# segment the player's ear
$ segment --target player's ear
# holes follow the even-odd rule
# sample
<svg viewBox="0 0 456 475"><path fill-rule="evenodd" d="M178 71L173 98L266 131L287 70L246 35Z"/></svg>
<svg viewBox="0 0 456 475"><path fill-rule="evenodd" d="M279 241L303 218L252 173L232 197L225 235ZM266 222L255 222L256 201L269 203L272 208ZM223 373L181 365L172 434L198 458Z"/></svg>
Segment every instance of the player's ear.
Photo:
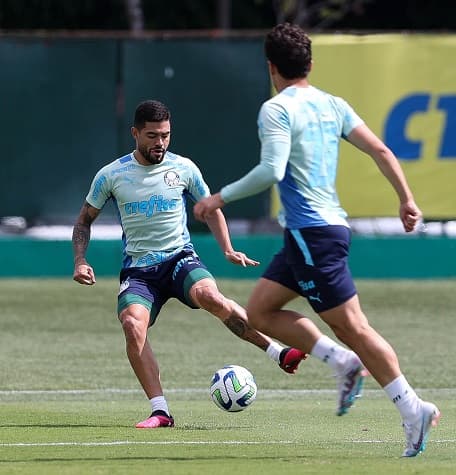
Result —
<svg viewBox="0 0 456 475"><path fill-rule="evenodd" d="M137 140L138 134L139 132L137 128L135 127L131 127L131 134L135 140Z"/></svg>

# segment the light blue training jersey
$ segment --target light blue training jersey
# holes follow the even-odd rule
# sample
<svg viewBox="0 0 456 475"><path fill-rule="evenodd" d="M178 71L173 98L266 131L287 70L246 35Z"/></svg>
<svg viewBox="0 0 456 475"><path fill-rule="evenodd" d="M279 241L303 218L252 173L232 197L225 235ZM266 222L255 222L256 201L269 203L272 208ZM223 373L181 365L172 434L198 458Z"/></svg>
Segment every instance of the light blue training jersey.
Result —
<svg viewBox="0 0 456 475"><path fill-rule="evenodd" d="M123 231L123 267L141 267L154 265L167 260L184 249L193 249L187 225L186 198L190 198L195 202L211 194L209 189L196 165L189 159L166 151L164 159L160 164L145 166L140 164L134 157L133 153L126 155L103 167L94 178L86 200L93 207L101 210L109 199L113 199Z"/></svg>
<svg viewBox="0 0 456 475"><path fill-rule="evenodd" d="M226 203L261 192L277 182L282 206L280 220L282 225L290 229L338 224L348 226L345 213L340 204L335 186L338 162L340 139L346 136L363 121L343 99L331 95L312 86L301 88L290 86L264 103L261 108L258 118L259 137L261 142L261 162L241 179L222 188L221 193L222 198Z"/></svg>

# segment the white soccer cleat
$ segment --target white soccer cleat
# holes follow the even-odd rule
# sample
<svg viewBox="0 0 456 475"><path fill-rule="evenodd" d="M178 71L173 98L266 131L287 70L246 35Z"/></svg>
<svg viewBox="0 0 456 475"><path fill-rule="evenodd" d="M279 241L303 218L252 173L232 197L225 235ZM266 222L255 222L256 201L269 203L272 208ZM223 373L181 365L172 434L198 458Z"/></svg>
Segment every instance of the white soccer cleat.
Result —
<svg viewBox="0 0 456 475"><path fill-rule="evenodd" d="M336 413L339 416L346 414L357 398L361 397L365 377L367 373L357 355L354 355L347 371L336 375L338 382L338 393L339 397L338 401L338 405Z"/></svg>
<svg viewBox="0 0 456 475"><path fill-rule="evenodd" d="M403 422L403 426L406 438L407 445L401 457L414 457L425 450L427 441L431 428L437 426L441 415L439 410L433 403L421 401L420 413L417 416L416 422L412 423L407 422Z"/></svg>

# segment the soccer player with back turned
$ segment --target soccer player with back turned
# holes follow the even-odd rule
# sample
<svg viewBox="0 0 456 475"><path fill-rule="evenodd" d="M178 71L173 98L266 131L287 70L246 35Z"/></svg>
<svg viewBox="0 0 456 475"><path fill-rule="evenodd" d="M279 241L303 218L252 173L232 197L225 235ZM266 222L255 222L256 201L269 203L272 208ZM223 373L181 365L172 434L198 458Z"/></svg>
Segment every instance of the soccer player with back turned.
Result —
<svg viewBox="0 0 456 475"><path fill-rule="evenodd" d="M403 456L412 458L424 450L431 427L437 424L440 414L436 405L420 399L402 374L395 351L387 341L370 326L362 310L348 266L350 231L345 212L340 205L335 187L339 144L341 137L372 157L379 169L391 184L399 198L399 215L406 233L412 231L422 217L400 165L393 153L364 123L347 102L311 86L307 78L312 66L311 40L299 26L282 23L271 30L265 38L265 52L272 81L278 94L262 105L258 120L261 154L260 163L241 179L222 188L220 192L197 203L193 210L197 219L206 219L225 204L260 192L277 183L283 210L281 218L284 228L284 247L275 256L254 289L246 309L250 325L333 366L338 357L338 351L326 336L322 336L311 321L297 312L283 308L286 304L300 295L306 297L314 310L332 329L339 339L353 350L399 410L405 431L406 445Z"/></svg>

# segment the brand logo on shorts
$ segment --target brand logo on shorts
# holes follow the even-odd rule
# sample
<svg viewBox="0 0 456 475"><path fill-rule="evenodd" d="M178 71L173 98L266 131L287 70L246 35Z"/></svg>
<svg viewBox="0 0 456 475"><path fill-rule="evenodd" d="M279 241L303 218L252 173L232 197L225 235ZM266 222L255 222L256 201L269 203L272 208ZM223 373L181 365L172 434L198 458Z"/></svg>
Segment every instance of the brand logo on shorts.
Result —
<svg viewBox="0 0 456 475"><path fill-rule="evenodd" d="M127 277L127 279L123 281L120 285L119 292L119 294L126 290L129 286L130 285L129 281L129 277Z"/></svg>
<svg viewBox="0 0 456 475"><path fill-rule="evenodd" d="M310 290L315 288L316 286L313 280L311 280L306 282L304 281L299 281L298 283L302 290L306 292Z"/></svg>
<svg viewBox="0 0 456 475"><path fill-rule="evenodd" d="M195 259L195 255L190 255L179 260L176 265L173 272L172 277L173 280L175 280L176 276L181 269L184 265L185 264L192 264L197 265L198 263Z"/></svg>
<svg viewBox="0 0 456 475"><path fill-rule="evenodd" d="M318 301L319 303L323 303L320 297L320 293L317 293L317 295L310 295L309 294L308 299L314 301Z"/></svg>
<svg viewBox="0 0 456 475"><path fill-rule="evenodd" d="M176 172L171 170L172 171L167 171L164 176L164 182L169 186L175 186L179 185L180 181L180 177L179 176Z"/></svg>

